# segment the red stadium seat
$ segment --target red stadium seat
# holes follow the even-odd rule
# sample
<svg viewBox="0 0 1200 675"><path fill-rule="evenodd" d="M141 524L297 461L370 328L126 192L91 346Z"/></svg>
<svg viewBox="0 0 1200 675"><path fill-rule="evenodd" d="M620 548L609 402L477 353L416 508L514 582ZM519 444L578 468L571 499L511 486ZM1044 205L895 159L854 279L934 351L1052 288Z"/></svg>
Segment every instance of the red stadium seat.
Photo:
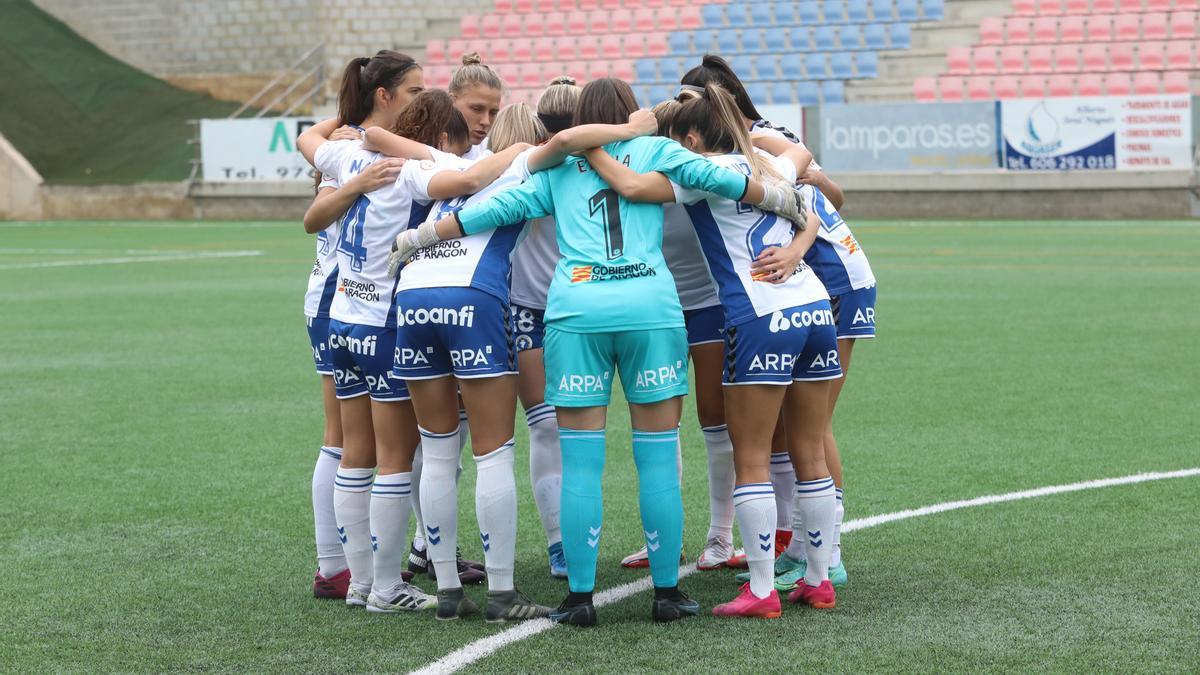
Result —
<svg viewBox="0 0 1200 675"><path fill-rule="evenodd" d="M1027 51L1028 72L1033 73L1047 73L1052 71L1053 61L1053 47L1049 45L1031 45Z"/></svg>
<svg viewBox="0 0 1200 675"><path fill-rule="evenodd" d="M996 17L983 17L980 22L981 43L986 44L999 44L1004 42L1004 24L1003 19Z"/></svg>
<svg viewBox="0 0 1200 675"><path fill-rule="evenodd" d="M1168 23L1167 14L1162 12L1152 12L1141 15L1142 23L1140 36L1142 39L1157 40L1161 40L1166 39Z"/></svg>
<svg viewBox="0 0 1200 675"><path fill-rule="evenodd" d="M1046 84L1046 88L1050 96L1055 97L1070 96L1074 95L1075 87L1074 79L1070 75L1059 74L1051 76ZM1080 77L1097 77L1096 84L1097 92L1099 89L1099 81L1098 76L1092 75Z"/></svg>
<svg viewBox="0 0 1200 675"><path fill-rule="evenodd" d="M1161 85L1159 73L1150 71L1144 71L1135 73L1133 80L1133 93L1140 95L1154 95L1161 93Z"/></svg>
<svg viewBox="0 0 1200 675"><path fill-rule="evenodd" d="M553 12L545 14L545 23L544 34L550 36L558 36L567 34L567 14L560 12Z"/></svg>
<svg viewBox="0 0 1200 675"><path fill-rule="evenodd" d="M633 11L633 31L640 32L652 31L656 29L656 12L653 8L641 7Z"/></svg>
<svg viewBox="0 0 1200 675"><path fill-rule="evenodd" d="M589 62L587 72L587 80L593 80L608 77L610 73L611 62L606 60L598 60Z"/></svg>
<svg viewBox="0 0 1200 675"><path fill-rule="evenodd" d="M1107 69L1108 55L1108 45L1104 43L1088 43L1083 46L1082 52L1083 68L1086 71L1100 72Z"/></svg>
<svg viewBox="0 0 1200 675"><path fill-rule="evenodd" d="M431 64L441 63L445 61L447 56L447 48L448 42L445 40L433 39L426 42L426 55L425 59L426 63Z"/></svg>
<svg viewBox="0 0 1200 675"><path fill-rule="evenodd" d="M655 32L645 34L645 45L646 55L650 57L660 57L667 56L670 51L667 32Z"/></svg>
<svg viewBox="0 0 1200 675"><path fill-rule="evenodd" d="M557 39L552 37L542 37L529 40L532 46L533 58L538 61L549 61L559 58L557 42Z"/></svg>
<svg viewBox="0 0 1200 675"><path fill-rule="evenodd" d="M561 61L570 61L576 59L576 46L579 38L573 36L558 37L555 43L556 47L556 60Z"/></svg>
<svg viewBox="0 0 1200 675"><path fill-rule="evenodd" d="M1006 99L1017 98L1019 94L1018 80L1016 76L1006 75L1002 75L992 79L992 89L997 99Z"/></svg>
<svg viewBox="0 0 1200 675"><path fill-rule="evenodd" d="M1086 37L1088 41L1113 41L1112 26L1112 15L1093 15L1086 18Z"/></svg>
<svg viewBox="0 0 1200 675"><path fill-rule="evenodd" d="M1040 42L1053 43L1058 41L1058 21L1057 17L1051 16L1042 16L1034 19L1032 26L1032 30L1035 41Z"/></svg>
<svg viewBox="0 0 1200 675"><path fill-rule="evenodd" d="M487 62L503 63L512 60L511 41L506 39L494 39L488 41L482 45L480 50Z"/></svg>
<svg viewBox="0 0 1200 675"><path fill-rule="evenodd" d="M1054 62L1053 67L1055 72L1075 72L1080 70L1080 49L1078 44L1071 43L1067 44L1062 44L1054 46Z"/></svg>
<svg viewBox="0 0 1200 675"><path fill-rule="evenodd" d="M456 64L460 62L461 56L473 50L471 40L459 38L448 40L447 53L445 63Z"/></svg>
<svg viewBox="0 0 1200 675"><path fill-rule="evenodd" d="M997 72L997 49L992 46L980 46L972 49L971 55L972 71L978 74L992 74Z"/></svg>
<svg viewBox="0 0 1200 675"><path fill-rule="evenodd" d="M533 11L541 13L548 13L557 11L559 8L558 0L533 0L532 5Z"/></svg>
<svg viewBox="0 0 1200 675"><path fill-rule="evenodd" d="M936 78L930 77L919 77L914 80L914 98L919 102L933 102L937 100L937 82Z"/></svg>
<svg viewBox="0 0 1200 675"><path fill-rule="evenodd" d="M1115 39L1120 40L1136 40L1139 36L1139 21L1140 15L1136 14L1119 14L1114 17L1113 26L1113 30L1115 34Z"/></svg>
<svg viewBox="0 0 1200 675"><path fill-rule="evenodd" d="M495 5L495 9L496 13L508 13L514 10L514 4L513 0L496 0Z"/></svg>
<svg viewBox="0 0 1200 675"><path fill-rule="evenodd" d="M967 47L949 47L947 51L947 60L948 72L954 74L968 74L971 70L971 48Z"/></svg>
<svg viewBox="0 0 1200 675"><path fill-rule="evenodd" d="M1024 75L1019 77L1018 84L1019 96L1026 98L1040 98L1045 96L1046 92L1046 79L1041 75Z"/></svg>
<svg viewBox="0 0 1200 675"><path fill-rule="evenodd" d="M1090 12L1096 14L1101 13L1112 13L1116 11L1116 0L1092 0Z"/></svg>
<svg viewBox="0 0 1200 675"><path fill-rule="evenodd" d="M680 27L680 13L678 8L666 7L653 10L653 27L649 30L662 31L670 31L675 30Z"/></svg>
<svg viewBox="0 0 1200 675"><path fill-rule="evenodd" d="M575 4L579 10L586 11L592 11L600 9L601 5L599 0L575 0Z"/></svg>
<svg viewBox="0 0 1200 675"><path fill-rule="evenodd" d="M1104 83L1102 75L1095 73L1086 73L1079 76L1076 82L1077 88L1076 88L1078 96L1098 96L1103 94L1104 90Z"/></svg>
<svg viewBox="0 0 1200 675"><path fill-rule="evenodd" d="M1138 45L1137 49L1138 59L1138 69L1144 71L1150 70L1155 71L1163 70L1165 67L1164 43L1157 41L1144 41Z"/></svg>
<svg viewBox="0 0 1200 675"><path fill-rule="evenodd" d="M1037 13L1037 7L1036 0L1014 0L1013 5L1014 13L1018 15L1033 15Z"/></svg>
<svg viewBox="0 0 1200 675"><path fill-rule="evenodd" d="M1065 42L1083 42L1085 19L1083 15L1062 16L1059 26L1060 36L1058 41Z"/></svg>
<svg viewBox="0 0 1200 675"><path fill-rule="evenodd" d="M627 33L633 31L633 12L630 10L613 10L610 14L610 31L620 33Z"/></svg>
<svg viewBox="0 0 1200 675"><path fill-rule="evenodd" d="M648 33L635 33L626 35L623 45L623 52L622 56L631 59L641 58L647 56L647 50L646 41L654 34Z"/></svg>
<svg viewBox="0 0 1200 675"><path fill-rule="evenodd" d="M523 33L527 36L540 36L545 34L545 16L535 12L523 15L519 15L520 22L523 26Z"/></svg>
<svg viewBox="0 0 1200 675"><path fill-rule="evenodd" d="M635 72L634 61L631 59L618 59L611 62L611 76L628 82L635 79Z"/></svg>
<svg viewBox="0 0 1200 675"><path fill-rule="evenodd" d="M433 88L445 88L449 84L453 71L454 67L447 65L440 65L436 66L430 66L426 68L424 74L426 79L425 86Z"/></svg>
<svg viewBox="0 0 1200 675"><path fill-rule="evenodd" d="M967 78L967 97L972 100L988 100L993 98L991 82L991 78L987 76L976 76Z"/></svg>
<svg viewBox="0 0 1200 675"><path fill-rule="evenodd" d="M1109 66L1109 70L1114 71L1125 71L1132 70L1134 66L1134 52L1133 43L1121 42L1108 45L1108 50L1110 61Z"/></svg>
<svg viewBox="0 0 1200 675"><path fill-rule="evenodd" d="M482 29L481 18L477 15L464 15L460 20L460 31L464 38L477 38L481 36L481 27Z"/></svg>
<svg viewBox="0 0 1200 675"><path fill-rule="evenodd" d="M1020 73L1025 71L1025 47L1017 45L1001 47L999 55L1000 68L1002 72L1011 73Z"/></svg>
<svg viewBox="0 0 1200 675"><path fill-rule="evenodd" d="M1132 82L1129 73L1121 72L1115 72L1107 74L1104 78L1104 87L1106 95L1113 96L1126 96L1132 94Z"/></svg>
<svg viewBox="0 0 1200 675"><path fill-rule="evenodd" d="M563 72L557 74L567 74L581 84L587 81L587 68L589 61L576 60L564 64Z"/></svg>
<svg viewBox="0 0 1200 675"><path fill-rule="evenodd" d="M1023 17L1009 17L1005 22L1005 31L1006 35L1005 42L1012 44L1021 43L1027 43L1031 41L1031 22L1029 18Z"/></svg>
<svg viewBox="0 0 1200 675"><path fill-rule="evenodd" d="M534 88L540 86L543 82L542 68L540 63L527 63L518 65L518 86L530 88Z"/></svg>
<svg viewBox="0 0 1200 675"><path fill-rule="evenodd" d="M1196 13L1192 11L1177 11L1171 13L1169 18L1170 36L1173 39L1190 39L1196 37Z"/></svg>
<svg viewBox="0 0 1200 675"><path fill-rule="evenodd" d="M666 7L668 4L667 0L643 0L643 5L648 7L655 8Z"/></svg>
<svg viewBox="0 0 1200 675"><path fill-rule="evenodd" d="M580 37L576 43L576 54L579 59L588 60L593 60L599 58L600 41L598 37L594 36Z"/></svg>
<svg viewBox="0 0 1200 675"><path fill-rule="evenodd" d="M1163 78L1164 92L1170 94L1186 94L1190 93L1190 78L1187 72L1171 71L1163 74Z"/></svg>
<svg viewBox="0 0 1200 675"><path fill-rule="evenodd" d="M1072 14L1087 14L1090 9L1090 4L1089 0L1065 0L1064 13L1069 15Z"/></svg>
<svg viewBox="0 0 1200 675"><path fill-rule="evenodd" d="M1060 0L1035 0L1037 6L1036 13L1043 15L1058 15L1064 12Z"/></svg>
<svg viewBox="0 0 1200 675"><path fill-rule="evenodd" d="M587 27L585 32L595 35L610 32L610 25L609 12L602 10L594 10L587 13Z"/></svg>
<svg viewBox="0 0 1200 675"><path fill-rule="evenodd" d="M621 9L623 3L622 0L601 0L600 5L602 9L609 10Z"/></svg>
<svg viewBox="0 0 1200 675"><path fill-rule="evenodd" d="M1166 60L1169 68L1182 70L1191 69L1193 65L1192 43L1188 41L1173 41L1167 43L1166 50Z"/></svg>
<svg viewBox="0 0 1200 675"><path fill-rule="evenodd" d="M1175 0L1174 5L1174 11L1194 11L1200 9L1200 0Z"/></svg>
<svg viewBox="0 0 1200 675"><path fill-rule="evenodd" d="M511 40L510 55L510 59L515 62L527 62L533 60L533 46L531 40L523 39Z"/></svg>
<svg viewBox="0 0 1200 675"><path fill-rule="evenodd" d="M963 100L964 82L962 77L954 76L942 76L938 82L939 96L942 101L959 101Z"/></svg>
<svg viewBox="0 0 1200 675"><path fill-rule="evenodd" d="M1159 11L1166 12L1172 9L1172 0L1147 0L1146 5L1147 11Z"/></svg>
<svg viewBox="0 0 1200 675"><path fill-rule="evenodd" d="M523 34L524 30L523 26L527 15L521 14L511 14L505 15L501 18L500 34L506 37L519 37Z"/></svg>
<svg viewBox="0 0 1200 675"><path fill-rule="evenodd" d="M620 58L623 54L621 35L615 33L601 36L600 47L600 57L606 59L611 59Z"/></svg>
<svg viewBox="0 0 1200 675"><path fill-rule="evenodd" d="M569 34L582 34L587 32L589 26L587 13L582 11L571 11L566 14L566 32Z"/></svg>
<svg viewBox="0 0 1200 675"><path fill-rule="evenodd" d="M679 9L679 28L687 30L694 30L700 28L703 24L703 20L700 8L693 5L688 5Z"/></svg>
<svg viewBox="0 0 1200 675"><path fill-rule="evenodd" d="M528 13L533 11L533 0L515 0L514 3L513 11L517 13Z"/></svg>
<svg viewBox="0 0 1200 675"><path fill-rule="evenodd" d="M1117 0L1117 11L1124 13L1139 13L1144 11L1143 0Z"/></svg>

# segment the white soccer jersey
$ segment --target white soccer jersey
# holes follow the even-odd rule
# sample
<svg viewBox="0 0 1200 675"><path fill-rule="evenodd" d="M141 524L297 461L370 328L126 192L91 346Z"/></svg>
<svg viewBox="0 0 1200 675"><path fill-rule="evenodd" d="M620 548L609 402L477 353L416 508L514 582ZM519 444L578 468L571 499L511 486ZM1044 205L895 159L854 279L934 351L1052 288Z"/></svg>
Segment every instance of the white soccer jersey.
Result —
<svg viewBox="0 0 1200 675"><path fill-rule="evenodd" d="M751 133L782 138L807 149L807 146L793 133L785 127L777 126L765 120L759 120L752 125ZM818 170L822 169L815 159L811 162L812 169Z"/></svg>
<svg viewBox="0 0 1200 675"><path fill-rule="evenodd" d="M309 318L328 319L329 313L337 283L337 263L336 244L338 237L340 222L336 221L316 236L316 256L309 278L304 300L304 315ZM334 177L324 174L317 190L331 187L336 189L341 186Z"/></svg>
<svg viewBox="0 0 1200 675"><path fill-rule="evenodd" d="M876 285L876 281L866 255L845 222L829 200L818 189L805 184L801 189L809 210L820 218L821 224L817 239L805 257L805 262L812 267L831 295L839 295L847 292Z"/></svg>
<svg viewBox="0 0 1200 675"><path fill-rule="evenodd" d="M684 311L695 310L720 304L716 285L711 275L694 228L684 206L680 204L669 204L664 206L664 218L662 252L667 265L674 279L678 295Z"/></svg>
<svg viewBox="0 0 1200 675"><path fill-rule="evenodd" d="M493 294L507 304L509 300L509 274L512 251L525 228L513 226L496 228L457 239L443 241L417 252L403 268L396 291L420 288L455 287L472 287ZM511 165L492 183L473 195L438 201L428 215L427 220L435 221L468 205L477 203L504 189L517 186L529 177L528 158L535 149L531 148L517 156ZM429 199L428 186L433 177L442 171L460 169L451 164L425 161L405 164L400 181L415 199Z"/></svg>
<svg viewBox="0 0 1200 675"><path fill-rule="evenodd" d="M823 286L812 271L806 267L793 275L787 282L780 284L754 280L751 275L751 264L765 248L776 245L787 246L793 238L793 223L747 204L728 200L702 192L677 188L677 201L682 203L694 227L712 275L716 281L728 324L737 325L776 311L830 298ZM742 154L728 154L708 158L722 166L750 176L751 168ZM764 154L782 175L790 180L795 180L795 166Z"/></svg>
<svg viewBox="0 0 1200 675"><path fill-rule="evenodd" d="M382 327L395 323L392 313L394 280L387 275L387 258L396 235L413 223L421 223L431 205L416 200L397 182L360 196L343 216L334 246L337 253L338 281L330 312L331 318L342 322ZM324 142L318 149L315 158L316 168L344 184L382 156L378 153L362 150L361 141Z"/></svg>
<svg viewBox="0 0 1200 675"><path fill-rule="evenodd" d="M470 148L461 158L472 161L477 161L488 156L492 153L488 147L488 142L486 138L479 144L471 146Z"/></svg>
<svg viewBox="0 0 1200 675"><path fill-rule="evenodd" d="M554 218L550 217L532 219L527 224L525 237L518 243L512 257L511 284L510 300L513 304L544 311L546 309L548 292L560 255L558 247Z"/></svg>

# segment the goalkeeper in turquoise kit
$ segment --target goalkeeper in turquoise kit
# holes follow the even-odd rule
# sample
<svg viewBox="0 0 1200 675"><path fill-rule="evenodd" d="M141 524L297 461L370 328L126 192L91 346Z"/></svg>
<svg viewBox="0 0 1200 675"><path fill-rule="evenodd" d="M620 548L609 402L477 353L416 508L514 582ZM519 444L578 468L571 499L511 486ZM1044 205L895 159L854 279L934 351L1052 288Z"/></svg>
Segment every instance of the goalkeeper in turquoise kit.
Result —
<svg viewBox="0 0 1200 675"><path fill-rule="evenodd" d="M560 253L545 312L546 403L556 407L559 418L563 473L561 524L571 592L551 618L564 623L589 627L597 622L592 602L598 547L603 531L602 496L606 416L615 377L619 375L630 408L633 452L638 472L640 510L655 591L651 614L656 621L669 621L697 614L700 606L678 589L678 566L682 545L683 515L676 461L681 399L687 392L687 338L680 301L661 252L663 217L661 204L631 202L619 196L581 157L571 157L559 166L535 174L523 184L434 223L428 223L397 238L397 257L441 240L547 216L554 216ZM641 137L604 146L607 152L639 173L660 171L680 185L755 204L800 222L803 208L790 186L766 186L719 166L663 137ZM631 89L620 80L600 79L583 88L575 124L622 124L637 108Z"/></svg>

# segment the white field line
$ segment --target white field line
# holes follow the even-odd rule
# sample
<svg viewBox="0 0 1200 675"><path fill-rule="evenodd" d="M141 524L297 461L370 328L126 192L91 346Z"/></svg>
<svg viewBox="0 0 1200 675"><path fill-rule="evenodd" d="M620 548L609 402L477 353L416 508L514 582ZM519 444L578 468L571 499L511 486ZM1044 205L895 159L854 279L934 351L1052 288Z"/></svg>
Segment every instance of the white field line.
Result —
<svg viewBox="0 0 1200 675"><path fill-rule="evenodd" d="M1176 471L1143 473L1123 477L1093 480L949 502L854 520L843 523L842 532L849 532L874 527L896 521L931 515L948 511L1072 492L1175 478L1200 476L1200 467ZM471 643L412 673L412 675L441 675L455 672L511 644L550 630L557 625L546 619L538 619L525 622L490 636ZM608 605L652 588L652 579L648 576L596 593L594 600L597 607ZM680 579L696 572L694 565L680 566Z"/></svg>
<svg viewBox="0 0 1200 675"><path fill-rule="evenodd" d="M0 255L96 255L100 254L117 255L156 255L189 253L194 251L182 250L154 249L124 249L84 248L18 248L0 247Z"/></svg>
<svg viewBox="0 0 1200 675"><path fill-rule="evenodd" d="M253 250L245 251L200 251L159 255L146 255L91 259L48 261L21 263L0 264L0 271L9 270L52 268L120 264L143 263L228 258L251 257L263 255L263 251Z"/></svg>

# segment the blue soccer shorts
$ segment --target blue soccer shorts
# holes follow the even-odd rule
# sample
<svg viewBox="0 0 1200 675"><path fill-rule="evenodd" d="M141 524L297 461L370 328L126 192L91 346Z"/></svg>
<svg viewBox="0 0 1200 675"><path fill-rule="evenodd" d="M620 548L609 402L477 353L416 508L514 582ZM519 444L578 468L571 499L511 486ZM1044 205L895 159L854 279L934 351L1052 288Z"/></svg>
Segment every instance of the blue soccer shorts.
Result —
<svg viewBox="0 0 1200 675"><path fill-rule="evenodd" d="M832 297L831 305L837 327L837 339L868 339L876 337L875 320L875 309L877 290L876 285L867 288L857 289Z"/></svg>
<svg viewBox="0 0 1200 675"><path fill-rule="evenodd" d="M317 373L323 375L333 375L334 371L330 353L328 348L329 328L330 319L315 318L309 317L306 320L307 330Z"/></svg>
<svg viewBox="0 0 1200 675"><path fill-rule="evenodd" d="M694 346L702 344L723 342L724 338L725 320L724 308L720 305L683 311L687 334L688 346Z"/></svg>
<svg viewBox="0 0 1200 675"><path fill-rule="evenodd" d="M648 404L687 394L687 333L685 328L673 328L594 333L577 333L559 330L547 325L544 339L545 351L546 389L545 402L551 406L578 407L605 406L609 404L615 373L619 374L626 399L631 403Z"/></svg>
<svg viewBox="0 0 1200 675"><path fill-rule="evenodd" d="M544 319L544 310L513 304L511 310L515 336L514 341L515 347L518 352L541 349L543 348L545 330Z"/></svg>
<svg viewBox="0 0 1200 675"><path fill-rule="evenodd" d="M726 329L725 349L726 363L723 379L724 385L762 384L789 385L795 381L812 381L834 379L842 376L838 354L835 322L829 301L821 300L816 302L779 311Z"/></svg>
<svg viewBox="0 0 1200 675"><path fill-rule="evenodd" d="M515 352L509 306L491 293L468 287L441 287L404 290L396 295L397 332L392 373L402 379L431 379L453 375L461 379L492 377L515 374Z"/></svg>
<svg viewBox="0 0 1200 675"><path fill-rule="evenodd" d="M336 395L338 399L348 399L367 394L375 401L402 401L411 398L404 381L392 376L392 351L394 347L396 330L390 327L377 327L329 320L328 346L332 364Z"/></svg>

